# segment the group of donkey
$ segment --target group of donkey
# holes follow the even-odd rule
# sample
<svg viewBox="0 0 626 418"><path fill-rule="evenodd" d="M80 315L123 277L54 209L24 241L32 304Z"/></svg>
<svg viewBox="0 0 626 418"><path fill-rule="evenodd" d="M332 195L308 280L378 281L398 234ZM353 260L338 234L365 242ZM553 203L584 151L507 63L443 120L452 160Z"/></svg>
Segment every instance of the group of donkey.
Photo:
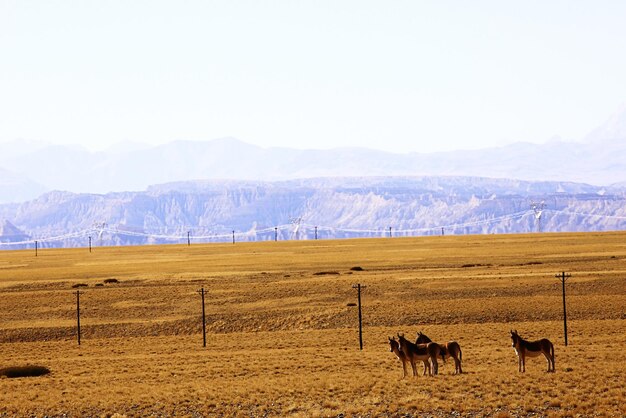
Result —
<svg viewBox="0 0 626 418"><path fill-rule="evenodd" d="M413 376L417 376L417 362L422 360L423 366L423 376L427 373L432 376L438 374L438 359L440 356L444 363L446 359L452 357L455 364L455 374L462 373L462 352L460 346L456 341L452 341L442 344L434 343L431 339L421 332L419 332L415 343L406 339L403 334L398 333L398 340L394 337L389 337L390 351L394 353L401 362L403 369L403 379L407 375L407 363L412 366Z"/></svg>
<svg viewBox="0 0 626 418"><path fill-rule="evenodd" d="M438 358L441 358L443 362L450 357L454 359L455 367L454 375L462 373L462 352L459 344L455 341L439 344L434 342L422 332L418 332L415 343L406 339L403 334L398 333L397 337L388 337L390 349L402 363L403 371L403 379L407 374L407 363L412 366L413 376L417 376L417 362L421 361L423 365L423 376L427 373L431 376L438 374ZM554 346L547 338L535 341L528 341L519 336L516 330L510 330L512 345L518 357L518 372L525 372L525 363L526 357L536 357L543 354L548 362L548 372L555 372Z"/></svg>

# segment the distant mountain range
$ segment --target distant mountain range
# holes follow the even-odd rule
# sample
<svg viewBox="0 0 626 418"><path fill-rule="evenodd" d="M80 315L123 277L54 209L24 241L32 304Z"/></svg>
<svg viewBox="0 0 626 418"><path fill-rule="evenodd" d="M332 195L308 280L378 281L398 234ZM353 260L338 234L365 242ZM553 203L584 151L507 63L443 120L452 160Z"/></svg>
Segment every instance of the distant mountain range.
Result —
<svg viewBox="0 0 626 418"><path fill-rule="evenodd" d="M330 150L301 150L282 148L261 148L230 138L201 142L175 141L158 147L126 142L104 152L92 153L79 146L58 146L36 141L18 141L0 144L0 249L29 247L36 239L41 247L86 245L90 236L96 246L178 242L404 236L411 235L619 230L626 228L626 107L577 143L555 141L542 145L523 143L481 150L425 154L395 154L361 148L341 148Z"/></svg>
<svg viewBox="0 0 626 418"><path fill-rule="evenodd" d="M258 241L293 239L372 237L466 234L621 230L626 228L626 186L601 187L569 182L539 182L471 177L429 177L412 177L316 178L276 182L244 181L204 181L169 183L149 187L146 191L102 194L79 194L67 192L49 192L32 201L0 205L0 249L29 248L37 239L40 247L87 246L90 236L94 245L121 245L167 243L203 242Z"/></svg>
<svg viewBox="0 0 626 418"><path fill-rule="evenodd" d="M329 150L300 150L284 148L263 148L248 144L233 138L226 138L203 142L177 141L158 146L124 143L104 152L90 152L80 146L62 146L33 141L16 141L0 144L0 202L20 202L38 197L45 191L56 190L87 193L101 193L145 190L149 185L182 181L213 179L279 181L299 178L379 176L473 176L497 178L510 178L529 181L565 181L607 186L626 182L626 106L608 120L606 124L595 129L580 142L567 142L555 141L545 144L518 143L502 147L470 151L459 151L424 154L417 153L397 154L362 148L341 148Z"/></svg>

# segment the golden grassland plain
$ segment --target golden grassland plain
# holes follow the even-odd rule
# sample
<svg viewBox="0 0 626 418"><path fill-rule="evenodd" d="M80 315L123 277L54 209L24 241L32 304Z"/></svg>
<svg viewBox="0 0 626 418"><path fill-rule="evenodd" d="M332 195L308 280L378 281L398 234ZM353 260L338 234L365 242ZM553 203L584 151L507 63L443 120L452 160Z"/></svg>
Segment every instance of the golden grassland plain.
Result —
<svg viewBox="0 0 626 418"><path fill-rule="evenodd" d="M86 248L0 252L0 368L33 364L49 367L52 373L40 377L0 378L0 416L498 416L626 416L626 232L607 233L458 236L349 240L94 248L90 254ZM455 375L452 360L440 367L440 375L403 378L400 363L389 350L387 338L400 332L413 339L419 330L437 341L457 340L463 349L463 375ZM527 373L520 373L508 333L512 328L528 339L550 338L556 346L556 373L547 373L544 358L527 359ZM572 274L567 282L568 346L564 345L561 283L554 276L562 271ZM363 284L363 351L359 349L356 283ZM76 289L82 283L80 298L82 341L78 346L76 328ZM207 341L203 348L201 288L205 289Z"/></svg>

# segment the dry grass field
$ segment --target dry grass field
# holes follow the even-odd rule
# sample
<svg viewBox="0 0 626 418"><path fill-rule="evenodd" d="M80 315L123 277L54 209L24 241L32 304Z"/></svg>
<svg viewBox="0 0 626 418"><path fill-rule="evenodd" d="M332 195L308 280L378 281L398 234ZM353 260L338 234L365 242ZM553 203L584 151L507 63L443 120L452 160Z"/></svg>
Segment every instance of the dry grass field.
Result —
<svg viewBox="0 0 626 418"><path fill-rule="evenodd" d="M0 378L0 417L27 416L305 416L405 416L626 416L626 232L607 233L456 236L381 239L94 248L92 254L85 249L23 251L0 251L0 367L42 365L52 372L40 377ZM400 363L389 350L387 337L401 332L413 339L420 330L436 341L457 340L463 349L463 375L453 375L453 361L440 365L440 375L403 378ZM556 373L547 373L544 358L527 359L527 373L519 373L508 330L514 329L527 339L551 338L556 348ZM554 275L563 271L572 275L567 284L569 346L564 346L561 285ZM356 282L363 285L363 351L359 350ZM80 288L82 342L79 347L76 336L76 284L86 284ZM202 347L202 309L199 288L206 290L207 345Z"/></svg>

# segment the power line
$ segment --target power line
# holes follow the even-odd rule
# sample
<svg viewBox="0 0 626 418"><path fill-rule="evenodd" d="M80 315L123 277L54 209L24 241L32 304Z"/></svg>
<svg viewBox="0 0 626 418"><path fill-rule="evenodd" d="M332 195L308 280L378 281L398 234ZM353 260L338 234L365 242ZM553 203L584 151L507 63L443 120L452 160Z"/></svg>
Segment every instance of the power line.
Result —
<svg viewBox="0 0 626 418"><path fill-rule="evenodd" d="M434 231L439 231L443 228L448 229L455 229L466 227L492 223L500 221L518 218L528 215L528 211L521 211L516 213L499 217L462 223L435 226L431 227L408 229L394 229L395 233L403 233L401 234ZM388 229L363 229L345 228L322 226L317 226L318 229L341 232L356 233L388 233ZM303 225L312 229L315 225L305 224Z"/></svg>
<svg viewBox="0 0 626 418"><path fill-rule="evenodd" d="M559 214L568 215L572 215L586 217L596 217L606 219L613 219L626 220L626 216L609 215L593 214L588 213L574 212L562 210L555 210L545 209L546 212L553 212Z"/></svg>

